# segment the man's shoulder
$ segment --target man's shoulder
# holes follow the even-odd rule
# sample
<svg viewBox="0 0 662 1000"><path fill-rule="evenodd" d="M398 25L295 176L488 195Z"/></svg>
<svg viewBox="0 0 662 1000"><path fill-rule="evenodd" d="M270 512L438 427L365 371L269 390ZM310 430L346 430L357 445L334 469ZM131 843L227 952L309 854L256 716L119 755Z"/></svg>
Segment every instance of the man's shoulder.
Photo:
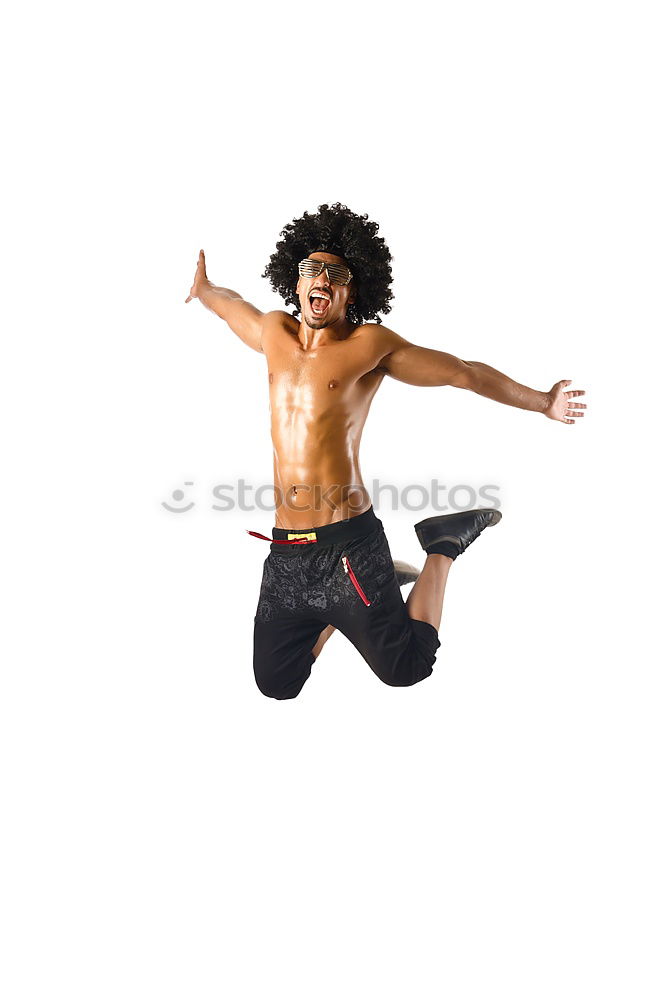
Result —
<svg viewBox="0 0 662 1000"><path fill-rule="evenodd" d="M382 323L372 323L368 322L363 324L356 328L356 334L360 331L366 336L380 342L390 342L398 337L396 333Z"/></svg>
<svg viewBox="0 0 662 1000"><path fill-rule="evenodd" d="M404 340L397 333L383 324L379 323L365 323L356 329L355 335L360 334L366 341L370 343L374 350L384 356L394 350Z"/></svg>
<svg viewBox="0 0 662 1000"><path fill-rule="evenodd" d="M290 313L284 310L273 310L268 312L264 313L263 319L263 323L273 326L294 326L299 327L299 321Z"/></svg>
<svg viewBox="0 0 662 1000"><path fill-rule="evenodd" d="M263 337L268 336L282 337L284 335L297 336L300 324L298 320L291 314L283 310L274 310L264 313L262 323Z"/></svg>
<svg viewBox="0 0 662 1000"><path fill-rule="evenodd" d="M373 323L369 322L361 325L355 329L353 336L361 339L366 346L369 355L371 367L369 375L384 375L389 373L387 369L382 362L390 354L402 343L402 338L388 327L381 323Z"/></svg>

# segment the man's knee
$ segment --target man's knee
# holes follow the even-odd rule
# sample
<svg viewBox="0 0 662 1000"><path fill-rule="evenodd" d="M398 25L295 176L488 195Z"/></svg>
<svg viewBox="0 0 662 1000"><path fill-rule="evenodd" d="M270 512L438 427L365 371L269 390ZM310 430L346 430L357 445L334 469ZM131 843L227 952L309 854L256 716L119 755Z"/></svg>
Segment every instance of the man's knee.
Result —
<svg viewBox="0 0 662 1000"><path fill-rule="evenodd" d="M297 697L302 689L305 682L310 674L310 669L302 674L295 675L278 670L274 670L271 666L255 663L254 668L255 679L260 692L267 697L279 700L289 700Z"/></svg>
<svg viewBox="0 0 662 1000"><path fill-rule="evenodd" d="M426 623L414 622L410 628L410 636L407 645L396 650L384 650L379 652L371 664L373 670L382 682L392 687L403 687L412 686L427 678L432 674L439 642L436 630Z"/></svg>
<svg viewBox="0 0 662 1000"><path fill-rule="evenodd" d="M296 698L300 692L303 685L299 686L296 690L290 687L284 688L266 679L258 679L256 676L257 685L261 693L267 697L279 700L286 700Z"/></svg>
<svg viewBox="0 0 662 1000"><path fill-rule="evenodd" d="M412 660L406 661L395 664L391 663L378 663L373 666L373 670L381 681L391 687L405 687L412 686L432 675L432 666L415 658Z"/></svg>

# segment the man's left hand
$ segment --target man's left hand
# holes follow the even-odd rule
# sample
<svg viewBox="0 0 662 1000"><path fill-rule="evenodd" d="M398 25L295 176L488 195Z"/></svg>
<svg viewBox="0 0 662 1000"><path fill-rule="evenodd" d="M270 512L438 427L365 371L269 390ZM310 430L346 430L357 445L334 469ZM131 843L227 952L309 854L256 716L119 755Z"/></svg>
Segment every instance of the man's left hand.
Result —
<svg viewBox="0 0 662 1000"><path fill-rule="evenodd" d="M585 395L584 390L575 390L565 391L565 387L571 384L571 380L563 380L556 383L549 392L549 406L542 412L551 419L561 421L567 424L574 424L576 418L585 416L582 411L586 409L586 404L572 401L574 397Z"/></svg>

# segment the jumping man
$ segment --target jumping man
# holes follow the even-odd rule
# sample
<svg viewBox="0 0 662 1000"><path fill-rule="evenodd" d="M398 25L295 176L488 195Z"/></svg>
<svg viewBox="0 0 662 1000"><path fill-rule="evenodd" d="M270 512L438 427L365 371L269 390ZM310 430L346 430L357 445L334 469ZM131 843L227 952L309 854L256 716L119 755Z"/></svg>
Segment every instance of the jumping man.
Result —
<svg viewBox="0 0 662 1000"><path fill-rule="evenodd" d="M500 511L481 509L427 518L414 526L426 558L422 571L393 561L382 523L374 512L360 472L359 449L362 432L373 399L385 376L416 386L453 386L569 424L582 417L585 404L573 400L585 392L566 389L570 380L557 381L547 393L528 388L487 365L412 344L382 324L380 315L390 312L391 255L375 223L337 203L296 219L285 227L263 275L294 310L263 313L235 292L209 283L202 250L187 303L195 297L222 319L246 345L265 356L268 371L274 463L275 519L254 622L254 674L259 689L267 696L284 700L298 696L325 642L336 628L345 634L383 683L407 687L430 675L440 643L438 636L447 577L454 560L489 526L501 520ZM405 604L399 586L416 580Z"/></svg>

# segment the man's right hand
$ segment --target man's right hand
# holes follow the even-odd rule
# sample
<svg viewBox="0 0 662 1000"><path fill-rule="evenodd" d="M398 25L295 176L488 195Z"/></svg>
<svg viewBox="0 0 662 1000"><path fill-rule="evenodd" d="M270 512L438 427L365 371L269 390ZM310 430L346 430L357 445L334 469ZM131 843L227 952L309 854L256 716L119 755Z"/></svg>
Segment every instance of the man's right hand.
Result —
<svg viewBox="0 0 662 1000"><path fill-rule="evenodd" d="M185 303L190 302L193 298L198 298L203 288L209 286L209 282L206 273L206 265L204 252L201 248L199 255L196 272L194 277L194 281Z"/></svg>
<svg viewBox="0 0 662 1000"><path fill-rule="evenodd" d="M186 303L195 298L199 299L206 308L225 321L241 340L256 351L261 352L262 324L264 314L247 302L235 291L212 284L207 277L204 251L200 250L195 276Z"/></svg>

